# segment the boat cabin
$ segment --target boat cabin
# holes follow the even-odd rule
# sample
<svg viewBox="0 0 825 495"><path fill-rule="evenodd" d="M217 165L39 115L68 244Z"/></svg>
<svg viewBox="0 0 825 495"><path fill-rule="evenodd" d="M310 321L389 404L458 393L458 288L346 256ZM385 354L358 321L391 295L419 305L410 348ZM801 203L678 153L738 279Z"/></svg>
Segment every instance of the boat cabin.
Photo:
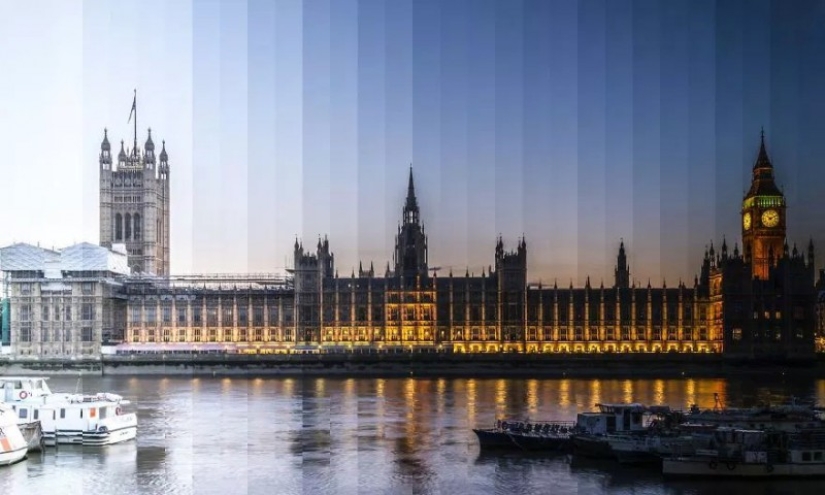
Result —
<svg viewBox="0 0 825 495"><path fill-rule="evenodd" d="M59 421L60 430L79 431L85 431L89 423L100 421L123 414L123 408L117 403L106 400L95 401L89 400L78 400L59 404L49 404L40 406L40 419L44 429L52 432Z"/></svg>
<svg viewBox="0 0 825 495"><path fill-rule="evenodd" d="M660 408L652 409L642 404L632 403L634 404L595 404L599 412L586 412L578 414L576 424L578 428L595 435L623 432L636 432L645 430L649 425L650 415L659 415L665 413L665 409Z"/></svg>
<svg viewBox="0 0 825 495"><path fill-rule="evenodd" d="M0 400L9 403L13 403L53 394L46 383L47 377L0 377Z"/></svg>

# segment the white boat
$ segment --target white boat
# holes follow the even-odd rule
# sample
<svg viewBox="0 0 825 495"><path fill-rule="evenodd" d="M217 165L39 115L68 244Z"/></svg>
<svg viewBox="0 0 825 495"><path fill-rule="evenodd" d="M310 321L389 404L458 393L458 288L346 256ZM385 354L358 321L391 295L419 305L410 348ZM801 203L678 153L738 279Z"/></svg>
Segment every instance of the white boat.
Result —
<svg viewBox="0 0 825 495"><path fill-rule="evenodd" d="M0 403L0 466L11 465L24 459L28 451L28 445L18 427L15 412L6 404Z"/></svg>
<svg viewBox="0 0 825 495"><path fill-rule="evenodd" d="M663 475L670 476L756 478L791 477L825 477L825 436L821 433L790 433L779 431L772 432L731 429L724 428L719 430L717 437L720 441L715 449L697 449L693 455L668 457L662 459Z"/></svg>
<svg viewBox="0 0 825 495"><path fill-rule="evenodd" d="M137 428L137 415L133 412L127 412L126 407L131 403L119 395L106 393L86 394L53 393L46 383L47 377L0 377L0 389L5 399L16 412L18 425L40 420L44 445L51 446L58 444L106 445L130 440L136 438Z"/></svg>

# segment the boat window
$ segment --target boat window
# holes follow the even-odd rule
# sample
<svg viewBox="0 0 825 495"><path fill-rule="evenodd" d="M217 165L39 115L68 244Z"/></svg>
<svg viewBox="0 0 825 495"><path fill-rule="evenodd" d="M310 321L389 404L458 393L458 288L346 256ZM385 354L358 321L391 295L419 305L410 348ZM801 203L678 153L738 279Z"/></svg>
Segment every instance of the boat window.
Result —
<svg viewBox="0 0 825 495"><path fill-rule="evenodd" d="M107 412L108 408L104 407L101 407L100 410L100 419L105 419L107 416Z"/></svg>
<svg viewBox="0 0 825 495"><path fill-rule="evenodd" d="M19 418L24 419L26 419L28 416L28 410L23 408L22 407L19 411Z"/></svg>
<svg viewBox="0 0 825 495"><path fill-rule="evenodd" d="M823 453L822 451L818 451L814 453L814 461L822 461L823 459Z"/></svg>
<svg viewBox="0 0 825 495"><path fill-rule="evenodd" d="M34 420L38 420L39 418L39 410L37 409L35 409L33 414L33 418Z"/></svg>
<svg viewBox="0 0 825 495"><path fill-rule="evenodd" d="M811 461L811 452L803 452L802 455L802 459L804 462L808 462Z"/></svg>
<svg viewBox="0 0 825 495"><path fill-rule="evenodd" d="M83 418L83 409L80 409L80 418Z"/></svg>
<svg viewBox="0 0 825 495"><path fill-rule="evenodd" d="M90 408L90 412L89 417L92 418L96 417L96 408Z"/></svg>
<svg viewBox="0 0 825 495"><path fill-rule="evenodd" d="M61 408L60 411L60 418L63 419L65 418L65 408Z"/></svg>

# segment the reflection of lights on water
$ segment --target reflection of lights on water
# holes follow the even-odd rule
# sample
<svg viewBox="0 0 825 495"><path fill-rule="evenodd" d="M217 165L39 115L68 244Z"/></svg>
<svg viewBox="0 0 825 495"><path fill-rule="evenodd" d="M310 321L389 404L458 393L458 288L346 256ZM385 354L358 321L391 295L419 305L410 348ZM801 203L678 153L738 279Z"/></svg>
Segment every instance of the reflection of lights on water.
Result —
<svg viewBox="0 0 825 495"><path fill-rule="evenodd" d="M377 379L375 382L375 393L376 415L377 419L376 424L376 435L381 439L385 433L385 421L386 417L385 414L384 401L385 379Z"/></svg>
<svg viewBox="0 0 825 495"><path fill-rule="evenodd" d="M593 404L601 403L601 382L597 379L591 381L590 392L590 396L591 398L590 403Z"/></svg>
<svg viewBox="0 0 825 495"><path fill-rule="evenodd" d="M564 379L560 381L559 388L559 406L566 407L570 405L570 379Z"/></svg>
<svg viewBox="0 0 825 495"><path fill-rule="evenodd" d="M528 413L531 417L537 415L538 411L538 406L539 402L538 397L538 383L536 379L532 379L527 382L528 395L527 397Z"/></svg>
<svg viewBox="0 0 825 495"><path fill-rule="evenodd" d="M404 381L404 393L405 403L408 414L410 414L415 409L416 395L416 384L414 379L409 378Z"/></svg>
<svg viewBox="0 0 825 495"><path fill-rule="evenodd" d="M476 383L475 379L471 379L467 381L467 401L468 421L470 425L476 425Z"/></svg>
<svg viewBox="0 0 825 495"><path fill-rule="evenodd" d="M622 384L623 402L626 403L634 403L634 388L633 383L630 379L625 379Z"/></svg>
<svg viewBox="0 0 825 495"><path fill-rule="evenodd" d="M724 403L726 395L727 385L724 379L705 379L697 381L696 385L695 402L700 409L712 409L715 405L715 401L714 394L718 394L721 402Z"/></svg>
<svg viewBox="0 0 825 495"><path fill-rule="evenodd" d="M345 381L344 386L345 394L348 398L354 395L355 389L355 380L352 378L350 378Z"/></svg>
<svg viewBox="0 0 825 495"><path fill-rule="evenodd" d="M660 405L664 403L665 398L664 381L660 379L656 379L654 383L654 397L653 404Z"/></svg>
<svg viewBox="0 0 825 495"><path fill-rule="evenodd" d="M507 402L508 398L507 381L502 379L500 379L495 382L494 397L496 417L507 416L508 412Z"/></svg>
<svg viewBox="0 0 825 495"><path fill-rule="evenodd" d="M684 405L687 410L692 404L696 403L696 384L694 379L687 379L685 386L685 401Z"/></svg>
<svg viewBox="0 0 825 495"><path fill-rule="evenodd" d="M325 393L325 380L322 378L317 378L315 384L316 384L315 389L315 393L316 397L324 397Z"/></svg>
<svg viewBox="0 0 825 495"><path fill-rule="evenodd" d="M445 397L446 393L446 381L442 378L437 381L437 411L442 414L444 410Z"/></svg>
<svg viewBox="0 0 825 495"><path fill-rule="evenodd" d="M816 400L819 405L825 403L825 380L817 380L815 387Z"/></svg>
<svg viewBox="0 0 825 495"><path fill-rule="evenodd" d="M507 398L507 383L504 379L500 379L496 381L496 386L495 399L497 407L506 406Z"/></svg>
<svg viewBox="0 0 825 495"><path fill-rule="evenodd" d="M288 396L292 396L294 393L294 380L291 378L287 378L283 383L283 388L284 394Z"/></svg>

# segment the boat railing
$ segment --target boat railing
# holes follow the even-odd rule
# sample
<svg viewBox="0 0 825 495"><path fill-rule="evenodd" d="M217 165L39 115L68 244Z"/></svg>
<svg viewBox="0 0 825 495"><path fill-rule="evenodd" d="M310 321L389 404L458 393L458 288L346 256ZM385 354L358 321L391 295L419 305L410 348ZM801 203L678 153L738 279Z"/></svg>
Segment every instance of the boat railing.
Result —
<svg viewBox="0 0 825 495"><path fill-rule="evenodd" d="M531 421L529 422L500 420L496 421L495 428L502 431L524 434L549 434L568 433L574 431L576 427L576 422L572 421Z"/></svg>

